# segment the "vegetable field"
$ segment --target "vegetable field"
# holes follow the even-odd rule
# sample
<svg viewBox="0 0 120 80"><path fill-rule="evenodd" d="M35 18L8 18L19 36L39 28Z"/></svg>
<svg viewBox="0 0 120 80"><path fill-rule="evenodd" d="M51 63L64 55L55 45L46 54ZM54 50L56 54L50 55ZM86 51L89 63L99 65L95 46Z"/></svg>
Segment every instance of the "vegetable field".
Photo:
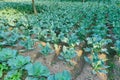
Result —
<svg viewBox="0 0 120 80"><path fill-rule="evenodd" d="M0 0L0 80L120 80L120 0L34 0L36 9L36 13L35 14L32 5L32 0Z"/></svg>

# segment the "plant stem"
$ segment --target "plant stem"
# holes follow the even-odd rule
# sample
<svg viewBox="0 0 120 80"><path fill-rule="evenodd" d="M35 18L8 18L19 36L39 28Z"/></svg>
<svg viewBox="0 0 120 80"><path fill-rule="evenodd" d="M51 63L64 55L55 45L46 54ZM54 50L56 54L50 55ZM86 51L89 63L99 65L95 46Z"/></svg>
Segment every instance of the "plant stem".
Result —
<svg viewBox="0 0 120 80"><path fill-rule="evenodd" d="M32 0L32 5L34 12L34 14L37 14L37 10L36 9L34 0Z"/></svg>

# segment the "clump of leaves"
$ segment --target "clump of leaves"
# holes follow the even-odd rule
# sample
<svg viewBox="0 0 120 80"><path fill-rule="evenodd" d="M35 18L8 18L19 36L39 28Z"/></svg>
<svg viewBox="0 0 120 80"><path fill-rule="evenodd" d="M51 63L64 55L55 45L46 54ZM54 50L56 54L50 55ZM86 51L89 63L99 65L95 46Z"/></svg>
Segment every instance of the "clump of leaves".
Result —
<svg viewBox="0 0 120 80"><path fill-rule="evenodd" d="M110 67L108 66L106 66L105 63L106 60L100 59L98 55L98 53L94 53L93 52L92 57L90 60L88 57L84 57L84 58L86 61L87 63L88 61L89 65L90 63L93 69L92 73L95 74L98 72L103 73L107 74L105 73L107 73L106 68Z"/></svg>
<svg viewBox="0 0 120 80"><path fill-rule="evenodd" d="M28 77L31 78L36 78L41 79L42 78L47 78L50 74L50 73L47 67L43 65L40 63L36 62L36 63L31 64L33 63L31 63L27 65L26 65L25 69L26 69L28 73ZM28 79L31 80L33 79ZM34 79L36 80L38 79ZM45 79L43 79L43 80L44 80Z"/></svg>
<svg viewBox="0 0 120 80"><path fill-rule="evenodd" d="M25 47L25 49L29 50L33 49L34 44L34 40L30 38L32 37L28 36L24 38L24 39L19 42L20 45L24 47Z"/></svg>
<svg viewBox="0 0 120 80"><path fill-rule="evenodd" d="M13 45L17 42L19 38L19 34L15 33L16 32L12 32L6 31L8 32L2 31L0 33L0 38L3 40L0 41L0 45Z"/></svg>
<svg viewBox="0 0 120 80"><path fill-rule="evenodd" d="M113 49L116 50L118 56L120 56L120 41L118 39L115 44L115 48L114 46Z"/></svg>
<svg viewBox="0 0 120 80"><path fill-rule="evenodd" d="M24 80L47 80L47 79L43 77L39 78L32 77L28 77Z"/></svg>
<svg viewBox="0 0 120 80"><path fill-rule="evenodd" d="M74 33L70 35L69 38L68 43L69 45L74 47L75 45L79 45L80 42L77 35Z"/></svg>
<svg viewBox="0 0 120 80"><path fill-rule="evenodd" d="M95 75L97 71L98 72L107 73L106 68L107 68L109 67L105 65L105 61L107 60L100 59L98 55L100 54L98 53L104 53L102 52L109 54L107 50L106 45L107 45L112 42L110 39L103 39L99 36L95 35L97 36L94 35L94 36L90 38L91 37L87 38L87 42L89 47L85 48L85 51L90 52L92 56L92 59L90 59L86 57L85 56L85 60L89 63L90 63L93 68L93 72Z"/></svg>
<svg viewBox="0 0 120 80"><path fill-rule="evenodd" d="M60 32L58 36L59 41L65 43L67 43L69 39L68 38L66 33L64 33Z"/></svg>
<svg viewBox="0 0 120 80"><path fill-rule="evenodd" d="M107 48L105 46L112 42L112 40L108 39L102 39L102 38L98 36L95 36L93 37L90 38L89 36L87 39L87 43L90 47L85 48L85 51L87 51L91 52L89 51L94 52L99 52L97 53L102 52L104 52L108 54Z"/></svg>
<svg viewBox="0 0 120 80"><path fill-rule="evenodd" d="M11 71L9 71L5 77L4 80L21 80L22 75L22 71L14 70L16 71L13 70Z"/></svg>
<svg viewBox="0 0 120 80"><path fill-rule="evenodd" d="M53 51L49 43L47 43L44 47L41 43L39 46L40 50L39 51L40 53L46 56L47 55L53 52Z"/></svg>
<svg viewBox="0 0 120 80"><path fill-rule="evenodd" d="M98 35L102 37L103 38L107 36L107 34L108 28L107 30L108 26L107 28L106 25L102 23L103 24L98 24L97 26L93 27L92 32L95 33L91 35Z"/></svg>
<svg viewBox="0 0 120 80"><path fill-rule="evenodd" d="M59 59L65 60L68 61L68 62L76 56L76 53L74 48L68 48L64 46L63 46L62 50L63 50L60 54Z"/></svg>
<svg viewBox="0 0 120 80"><path fill-rule="evenodd" d="M41 32L39 34L39 39L46 40L44 41L51 42L57 42L58 41L57 38L55 31L54 31L51 29L45 29L41 30Z"/></svg>
<svg viewBox="0 0 120 80"><path fill-rule="evenodd" d="M1 64L0 65L0 79L3 75L3 72L6 70L8 70L8 66L4 63L3 63Z"/></svg>
<svg viewBox="0 0 120 80"><path fill-rule="evenodd" d="M120 25L119 21L117 22L118 21L114 22L113 23L114 28L113 31L115 35L116 36L112 36L115 37L113 38L120 39L120 34L119 36L120 32Z"/></svg>
<svg viewBox="0 0 120 80"><path fill-rule="evenodd" d="M26 64L30 63L30 57L26 57L19 55L14 58L8 60L8 62L7 62L11 69L18 69L23 68Z"/></svg>
<svg viewBox="0 0 120 80"><path fill-rule="evenodd" d="M87 29L86 31L85 27L79 27L77 31L76 29L76 33L78 37L79 35L80 40L84 40L87 34Z"/></svg>
<svg viewBox="0 0 120 80"><path fill-rule="evenodd" d="M7 61L9 59L14 58L17 54L17 52L18 51L14 50L7 48L3 48L0 52L0 62Z"/></svg>
<svg viewBox="0 0 120 80"><path fill-rule="evenodd" d="M71 78L72 80L71 75L68 71L64 70L63 72L57 73L54 75L49 76L48 79L49 80L71 80Z"/></svg>

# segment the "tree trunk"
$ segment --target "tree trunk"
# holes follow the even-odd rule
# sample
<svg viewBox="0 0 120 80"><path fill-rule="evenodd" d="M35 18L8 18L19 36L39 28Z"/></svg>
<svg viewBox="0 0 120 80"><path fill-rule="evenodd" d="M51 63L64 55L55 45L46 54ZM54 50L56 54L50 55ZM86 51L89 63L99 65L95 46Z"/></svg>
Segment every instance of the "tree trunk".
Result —
<svg viewBox="0 0 120 80"><path fill-rule="evenodd" d="M86 0L83 0L83 4L85 1Z"/></svg>
<svg viewBox="0 0 120 80"><path fill-rule="evenodd" d="M36 9L34 0L32 0L32 5L34 13L35 14L37 14L37 10Z"/></svg>

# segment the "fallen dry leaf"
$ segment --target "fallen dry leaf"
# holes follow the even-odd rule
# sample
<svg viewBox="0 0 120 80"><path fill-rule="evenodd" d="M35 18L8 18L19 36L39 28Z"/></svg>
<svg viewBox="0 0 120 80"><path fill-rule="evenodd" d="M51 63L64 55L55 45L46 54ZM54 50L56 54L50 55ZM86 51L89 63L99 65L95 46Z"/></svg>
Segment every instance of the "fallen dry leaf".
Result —
<svg viewBox="0 0 120 80"><path fill-rule="evenodd" d="M55 48L55 52L57 55L57 57L60 53L61 47L61 45L57 45L59 46Z"/></svg>
<svg viewBox="0 0 120 80"><path fill-rule="evenodd" d="M71 61L70 59L70 63L74 64L72 65L77 65L77 62L76 61L72 59Z"/></svg>
<svg viewBox="0 0 120 80"><path fill-rule="evenodd" d="M82 56L83 52L82 50L77 50L79 51L76 51L78 57Z"/></svg>

